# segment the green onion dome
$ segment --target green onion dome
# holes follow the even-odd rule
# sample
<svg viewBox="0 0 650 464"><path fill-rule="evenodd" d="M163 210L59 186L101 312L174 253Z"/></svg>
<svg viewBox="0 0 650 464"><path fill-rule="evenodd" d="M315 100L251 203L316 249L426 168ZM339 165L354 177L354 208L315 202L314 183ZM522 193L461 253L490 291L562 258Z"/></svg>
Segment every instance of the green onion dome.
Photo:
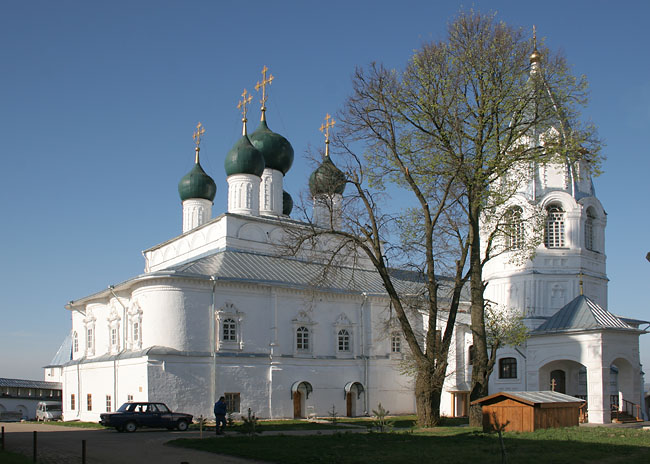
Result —
<svg viewBox="0 0 650 464"><path fill-rule="evenodd" d="M323 194L341 194L344 192L346 184L346 179L344 173L335 166L328 155L326 155L321 164L311 175L309 179L309 185L310 191L313 197Z"/></svg>
<svg viewBox="0 0 650 464"><path fill-rule="evenodd" d="M282 211L284 215L288 216L291 214L293 207L293 201L291 196L288 192L284 191L283 192L283 211Z"/></svg>
<svg viewBox="0 0 650 464"><path fill-rule="evenodd" d="M247 135L243 135L240 139L227 154L225 160L224 164L227 176L238 174L250 174L261 177L265 167L264 157L260 151L252 145Z"/></svg>
<svg viewBox="0 0 650 464"><path fill-rule="evenodd" d="M213 179L205 173L197 159L194 166L180 181L178 185L178 190L181 200L184 201L188 199L205 199L213 202L216 192L216 185Z"/></svg>
<svg viewBox="0 0 650 464"><path fill-rule="evenodd" d="M292 165L294 157L294 150L290 143L286 138L279 134L272 132L267 125L266 120L262 120L257 128L250 136L251 143L262 153L267 168L274 169L286 174Z"/></svg>

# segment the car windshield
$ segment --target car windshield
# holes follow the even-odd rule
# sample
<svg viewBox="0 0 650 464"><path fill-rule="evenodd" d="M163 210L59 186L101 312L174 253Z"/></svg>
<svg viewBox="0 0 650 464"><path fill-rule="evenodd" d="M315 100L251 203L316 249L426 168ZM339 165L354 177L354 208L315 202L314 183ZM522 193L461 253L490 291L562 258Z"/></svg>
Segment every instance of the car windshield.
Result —
<svg viewBox="0 0 650 464"><path fill-rule="evenodd" d="M116 411L121 412L133 411L133 410L136 405L132 403L125 403Z"/></svg>

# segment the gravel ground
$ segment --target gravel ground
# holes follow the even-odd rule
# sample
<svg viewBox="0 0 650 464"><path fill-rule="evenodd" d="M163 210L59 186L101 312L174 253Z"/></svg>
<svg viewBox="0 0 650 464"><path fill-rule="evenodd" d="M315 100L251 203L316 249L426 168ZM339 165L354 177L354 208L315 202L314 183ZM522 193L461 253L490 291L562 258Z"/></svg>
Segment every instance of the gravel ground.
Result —
<svg viewBox="0 0 650 464"><path fill-rule="evenodd" d="M183 432L152 429L140 429L134 433L119 433L113 430L84 429L43 424L0 423L5 431L5 450L24 454L31 458L33 454L33 432L37 431L37 462L44 464L81 464L82 440L86 440L86 460L88 464L136 463L177 464L185 462L192 464L252 464L261 462L187 449L164 446L165 442L178 438L199 438L199 431L189 431ZM204 432L204 437L213 435Z"/></svg>

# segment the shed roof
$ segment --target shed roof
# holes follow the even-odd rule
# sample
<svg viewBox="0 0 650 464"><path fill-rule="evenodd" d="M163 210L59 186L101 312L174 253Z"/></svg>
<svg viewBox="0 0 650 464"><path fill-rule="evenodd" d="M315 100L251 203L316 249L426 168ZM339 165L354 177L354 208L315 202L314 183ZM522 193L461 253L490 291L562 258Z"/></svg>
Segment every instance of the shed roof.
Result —
<svg viewBox="0 0 650 464"><path fill-rule="evenodd" d="M58 382L52 382L20 379L0 378L0 387L32 388L41 389L62 390L62 383Z"/></svg>
<svg viewBox="0 0 650 464"><path fill-rule="evenodd" d="M551 333L572 332L586 330L601 330L605 329L626 330L634 331L638 333L639 330L631 326L615 315L604 309L592 300L584 295L580 295L574 299L558 311L545 322L532 332L532 335Z"/></svg>
<svg viewBox="0 0 650 464"><path fill-rule="evenodd" d="M472 404L480 404L492 401L500 397L512 399L532 406L539 405L544 405L541 407L549 407L567 405L574 403L579 404L584 403L584 400L554 391L520 391L518 392L501 392L473 401Z"/></svg>

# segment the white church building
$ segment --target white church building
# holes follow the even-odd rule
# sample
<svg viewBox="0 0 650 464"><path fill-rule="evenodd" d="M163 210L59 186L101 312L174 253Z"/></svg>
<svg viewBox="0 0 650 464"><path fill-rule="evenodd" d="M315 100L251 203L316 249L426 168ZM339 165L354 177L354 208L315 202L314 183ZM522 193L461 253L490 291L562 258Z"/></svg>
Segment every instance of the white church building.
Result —
<svg viewBox="0 0 650 464"><path fill-rule="evenodd" d="M100 413L114 410L126 401L163 401L173 410L211 418L213 403L224 394L231 410L243 413L249 408L260 418L287 418L327 415L334 405L339 415L366 415L380 403L394 414L415 412L413 380L399 369L405 347L397 325L391 325L389 302L379 277L365 259L338 267L321 281L323 265L304 256L283 256L281 252L287 229L306 226L291 218L292 199L283 189L283 179L293 163L293 149L288 140L268 129L263 102L261 122L255 131L247 135L245 109L243 135L226 156L228 211L214 218L211 210L217 185L199 164L201 127L197 127L195 165L177 186L182 202L182 234L144 251L144 273L66 305L72 316L68 358L59 356L46 369L47 379L62 382L64 420L98 421ZM640 322L623 318L607 312L607 278L605 266L605 211L595 195L591 180L560 164L536 166L529 183L512 204L539 204L548 211L546 239L531 262L512 264L505 255L494 259L486 269L488 299L522 310L532 332L524 346L500 350L490 385L491 392L552 389L588 399L589 422L609 423L611 402L642 404L642 379L639 351ZM466 416L471 379L468 301L464 301L458 318L441 408L442 416ZM330 180L343 176L327 155L310 179L315 222L327 220L317 199L326 193L340 199L344 186ZM396 281L404 293L419 286L417 276ZM55 366L61 377L52 378Z"/></svg>

